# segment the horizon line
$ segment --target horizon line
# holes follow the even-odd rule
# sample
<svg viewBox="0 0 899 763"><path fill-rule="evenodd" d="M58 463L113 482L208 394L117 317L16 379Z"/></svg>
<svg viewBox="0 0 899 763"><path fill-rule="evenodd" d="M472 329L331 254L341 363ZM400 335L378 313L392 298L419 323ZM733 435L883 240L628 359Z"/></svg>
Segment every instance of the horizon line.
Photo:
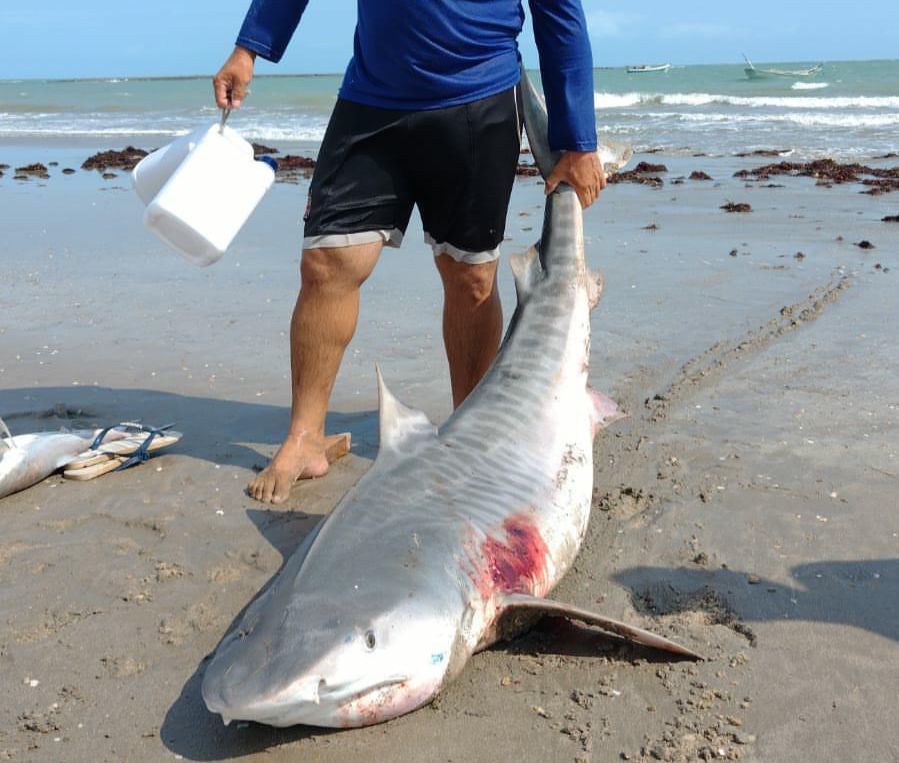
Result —
<svg viewBox="0 0 899 763"><path fill-rule="evenodd" d="M0 79L0 83L52 81L57 82L107 82L111 80L150 81L171 81L190 80L212 78L214 74L204 73L195 73L182 75L115 75L80 77L16 77ZM272 72L253 75L255 79L301 77L336 77L343 76L343 70L334 72ZM899 58L851 59L814 59L814 63L871 63L899 61ZM745 66L745 61L738 62L729 61L725 62L683 63L661 62L671 64L672 68L702 67L711 66ZM592 71L606 71L624 69L635 64L595 65ZM765 65L772 64L800 64L813 62L813 59L799 60L768 61L759 59L758 63ZM528 71L537 71L539 67L525 66Z"/></svg>

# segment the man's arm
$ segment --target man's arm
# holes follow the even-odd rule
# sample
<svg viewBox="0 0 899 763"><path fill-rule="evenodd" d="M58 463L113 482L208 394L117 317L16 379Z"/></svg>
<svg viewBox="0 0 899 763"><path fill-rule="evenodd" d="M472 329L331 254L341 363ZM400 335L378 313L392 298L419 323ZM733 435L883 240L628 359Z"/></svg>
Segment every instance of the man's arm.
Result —
<svg viewBox="0 0 899 763"><path fill-rule="evenodd" d="M593 203L605 185L605 176L597 153L593 82L593 62L585 16L580 0L529 0L540 61L541 74L549 118L549 141L551 149L566 151L545 184L548 194L562 181L574 186L584 208Z"/></svg>
<svg viewBox="0 0 899 763"><path fill-rule="evenodd" d="M281 59L307 5L309 0L253 0L239 33L234 51L213 79L216 104L221 108L239 108L252 78L256 55L276 63Z"/></svg>
<svg viewBox="0 0 899 763"><path fill-rule="evenodd" d="M272 62L279 62L285 51L307 5L309 0L253 0L235 43L239 46L255 53Z"/></svg>

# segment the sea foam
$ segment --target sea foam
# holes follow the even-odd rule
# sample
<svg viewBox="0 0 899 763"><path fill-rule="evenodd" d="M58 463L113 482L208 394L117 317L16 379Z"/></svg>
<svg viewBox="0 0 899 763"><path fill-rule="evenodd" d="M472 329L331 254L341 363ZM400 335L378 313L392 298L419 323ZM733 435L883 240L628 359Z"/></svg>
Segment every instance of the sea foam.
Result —
<svg viewBox="0 0 899 763"><path fill-rule="evenodd" d="M674 93L668 94L635 92L623 94L594 92L594 102L597 109L615 109L646 105L662 105L699 107L714 104L719 104L751 108L835 109L878 108L899 109L899 97L893 96L824 97L814 96L761 96L751 97L704 93Z"/></svg>

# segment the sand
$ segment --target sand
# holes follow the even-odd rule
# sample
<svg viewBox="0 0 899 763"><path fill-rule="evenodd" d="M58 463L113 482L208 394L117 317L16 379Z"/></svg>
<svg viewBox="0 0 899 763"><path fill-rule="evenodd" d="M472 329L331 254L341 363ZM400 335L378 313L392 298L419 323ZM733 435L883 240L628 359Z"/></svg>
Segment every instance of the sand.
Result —
<svg viewBox="0 0 899 763"><path fill-rule="evenodd" d="M670 168L664 187L612 186L586 217L589 261L606 272L606 295L594 315L591 383L619 399L631 415L596 441L596 498L589 534L576 565L552 596L657 630L704 653L705 663L678 662L555 620L477 657L433 705L381 726L344 732L220 724L198 697L204 660L244 607L315 524L369 466L377 448L375 360L397 395L441 421L450 411L449 386L441 344L439 281L416 219L400 252L387 251L363 294L363 317L336 386L328 429L353 431L354 449L326 478L298 485L286 506L274 508L247 499L242 487L273 452L286 428L289 398L286 331L297 285L299 219L307 184L276 186L221 263L196 270L141 229L139 203L122 176L60 175L91 153L83 147L4 147L0 163L60 162L47 181L0 179L4 225L0 262L0 413L16 433L140 418L149 423L176 422L183 442L139 468L78 485L56 477L0 502L0 759L19 761L295 760L460 761L579 761L737 759L749 761L899 760L896 687L899 683L899 363L894 326L899 231L880 219L896 212L896 198L861 196L858 186L817 187L808 179L777 178L781 188L748 187L732 173L765 160L654 155ZM529 178L516 183L504 254L522 250L537 237L542 213L542 186ZM508 314L515 299L507 266L500 285ZM706 170L714 181L669 182L694 170ZM722 212L725 201L752 204L748 215Z"/></svg>

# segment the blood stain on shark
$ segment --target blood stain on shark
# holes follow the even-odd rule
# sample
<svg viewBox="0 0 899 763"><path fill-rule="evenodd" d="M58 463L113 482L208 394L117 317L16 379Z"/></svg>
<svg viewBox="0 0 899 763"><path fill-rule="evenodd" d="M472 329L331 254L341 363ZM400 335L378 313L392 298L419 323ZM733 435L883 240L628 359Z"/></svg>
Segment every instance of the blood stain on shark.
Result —
<svg viewBox="0 0 899 763"><path fill-rule="evenodd" d="M482 558L486 563L478 587L487 598L498 591L531 594L545 586L547 546L534 521L527 516L518 514L507 518L502 523L505 540L490 535L482 542Z"/></svg>

